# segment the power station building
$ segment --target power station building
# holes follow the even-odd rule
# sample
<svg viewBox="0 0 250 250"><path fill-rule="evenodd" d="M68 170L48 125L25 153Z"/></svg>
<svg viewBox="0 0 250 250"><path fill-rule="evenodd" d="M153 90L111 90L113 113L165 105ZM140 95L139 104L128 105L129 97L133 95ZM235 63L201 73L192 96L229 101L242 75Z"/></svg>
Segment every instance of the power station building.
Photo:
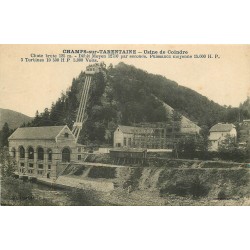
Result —
<svg viewBox="0 0 250 250"><path fill-rule="evenodd" d="M26 174L32 176L45 177L49 178L58 176L58 174L69 162L81 159L81 152L82 148L76 141L75 137L67 125L63 126L32 127L19 128L8 138L9 142L9 149L10 153L17 163L19 174Z"/></svg>
<svg viewBox="0 0 250 250"><path fill-rule="evenodd" d="M32 127L19 128L8 138L9 142L9 149L10 153L17 163L18 169L18 173L26 175L51 178L50 177L56 178L62 171L69 162L82 160L82 154L84 150L84 146L77 143L79 135L83 125L86 114L85 113L88 97L89 90L91 85L93 75L100 72L104 64L94 64L86 67L85 75L86 75L82 90L79 107L77 113L76 120L71 131L67 125L63 126Z"/></svg>

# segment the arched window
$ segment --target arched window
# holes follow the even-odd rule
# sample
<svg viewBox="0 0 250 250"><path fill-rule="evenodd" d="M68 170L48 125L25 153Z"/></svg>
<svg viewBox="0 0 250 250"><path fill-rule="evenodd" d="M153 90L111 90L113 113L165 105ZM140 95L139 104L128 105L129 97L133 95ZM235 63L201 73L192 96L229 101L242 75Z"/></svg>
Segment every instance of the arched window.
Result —
<svg viewBox="0 0 250 250"><path fill-rule="evenodd" d="M43 148L39 147L37 150L38 158L38 160L44 160L44 152Z"/></svg>
<svg viewBox="0 0 250 250"><path fill-rule="evenodd" d="M15 148L12 148L11 153L12 151L12 157L15 158L16 156L16 152Z"/></svg>
<svg viewBox="0 0 250 250"><path fill-rule="evenodd" d="M48 161L52 161L52 150L50 149L47 150L48 157Z"/></svg>
<svg viewBox="0 0 250 250"><path fill-rule="evenodd" d="M19 150L20 156L20 158L25 158L25 150L23 146L20 146Z"/></svg>
<svg viewBox="0 0 250 250"><path fill-rule="evenodd" d="M68 148L64 148L62 151L62 162L70 162L70 150Z"/></svg>
<svg viewBox="0 0 250 250"><path fill-rule="evenodd" d="M31 147L29 147L28 150L28 159L34 159L34 149Z"/></svg>

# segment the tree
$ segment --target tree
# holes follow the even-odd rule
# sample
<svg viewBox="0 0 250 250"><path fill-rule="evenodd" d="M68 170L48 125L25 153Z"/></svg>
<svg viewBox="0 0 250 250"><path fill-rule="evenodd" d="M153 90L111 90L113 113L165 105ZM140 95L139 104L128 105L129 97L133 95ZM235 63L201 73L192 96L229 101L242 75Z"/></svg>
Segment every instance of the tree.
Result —
<svg viewBox="0 0 250 250"><path fill-rule="evenodd" d="M174 110L173 111L171 115L172 130L173 134L175 132L179 132L181 127L181 124L182 116L178 111Z"/></svg>
<svg viewBox="0 0 250 250"><path fill-rule="evenodd" d="M0 149L0 159L1 173L2 177L7 177L12 176L14 172L16 169L16 163L13 158L9 155L8 150L8 148L2 148L4 149Z"/></svg>
<svg viewBox="0 0 250 250"><path fill-rule="evenodd" d="M229 135L226 135L224 139L224 141L223 139L219 145L218 149L220 153L233 153L233 151L237 148L237 144L236 143L235 138Z"/></svg>
<svg viewBox="0 0 250 250"><path fill-rule="evenodd" d="M114 68L112 63L110 63L108 67L108 70L112 70Z"/></svg>
<svg viewBox="0 0 250 250"><path fill-rule="evenodd" d="M181 138L178 143L178 150L179 152L184 154L186 156L184 157L193 158L195 153L197 149L197 145L196 141L194 137L183 137L185 138Z"/></svg>
<svg viewBox="0 0 250 250"><path fill-rule="evenodd" d="M218 148L219 155L222 159L226 160L241 161L247 160L248 156L249 158L249 153L247 149L243 149L239 148L236 142L235 138L229 135L226 135L224 140L222 141L221 142Z"/></svg>
<svg viewBox="0 0 250 250"><path fill-rule="evenodd" d="M8 137L10 136L11 132L11 130L9 128L8 123L5 123L2 129L1 135L1 139L0 144L2 147L7 146L8 146Z"/></svg>
<svg viewBox="0 0 250 250"><path fill-rule="evenodd" d="M205 126L201 126L201 129L199 135L197 136L198 140L198 150L202 152L203 154L208 152L209 144L209 140L208 138L209 134L209 130L208 126L204 125Z"/></svg>

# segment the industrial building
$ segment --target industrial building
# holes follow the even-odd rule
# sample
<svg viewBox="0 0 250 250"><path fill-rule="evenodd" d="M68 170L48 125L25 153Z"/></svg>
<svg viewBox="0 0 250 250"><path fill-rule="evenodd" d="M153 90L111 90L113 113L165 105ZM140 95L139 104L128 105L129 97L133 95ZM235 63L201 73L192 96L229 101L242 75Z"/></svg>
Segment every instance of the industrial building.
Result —
<svg viewBox="0 0 250 250"><path fill-rule="evenodd" d="M102 69L102 65L94 64L86 67L85 75L86 75L82 90L79 106L76 119L73 125L72 132L67 125L63 126L30 127L19 128L8 138L9 142L9 150L12 157L16 160L18 168L18 174L23 175L39 177L56 178L67 166L71 161L82 161L84 146L77 143L79 135L86 117L85 111L86 109L89 91L91 84L93 75L97 73Z"/></svg>
<svg viewBox="0 0 250 250"><path fill-rule="evenodd" d="M10 153L17 163L19 173L35 176L46 177L48 178L57 176L61 169L60 166L62 167L70 162L81 158L81 153L82 147L76 143L76 140L70 129L66 125L64 126L33 127L18 128L9 138L9 147Z"/></svg>
<svg viewBox="0 0 250 250"><path fill-rule="evenodd" d="M118 125L118 126L114 133L114 142L113 144L114 148L136 148L159 149L173 149L173 145L178 142L178 139L185 137L196 136L197 131L190 131L187 133L181 132L178 128L173 126L173 124L168 124L160 122L161 123L155 123L139 124L136 126L128 126Z"/></svg>

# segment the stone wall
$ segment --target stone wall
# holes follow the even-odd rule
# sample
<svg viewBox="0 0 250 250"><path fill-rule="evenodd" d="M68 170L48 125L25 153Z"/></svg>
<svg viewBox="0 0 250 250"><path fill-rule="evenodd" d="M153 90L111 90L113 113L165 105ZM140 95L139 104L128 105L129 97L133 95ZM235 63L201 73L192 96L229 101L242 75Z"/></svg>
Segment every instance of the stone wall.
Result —
<svg viewBox="0 0 250 250"><path fill-rule="evenodd" d="M60 143L58 143L54 140L9 140L9 149L10 153L15 159L17 163L18 168L18 172L29 175L44 177L48 177L49 178L57 176L57 167L60 162L62 162L62 150L67 147L70 151L70 157L71 161L77 160L77 154L78 156L77 147L75 141L69 140L60 140ZM44 152L44 155L43 159L38 159L38 148L42 148ZM23 147L25 152L24 157L20 158L20 148ZM49 151L52 151L52 159L49 159ZM34 155L32 157L29 156L29 153ZM33 153L31 152L33 148Z"/></svg>

